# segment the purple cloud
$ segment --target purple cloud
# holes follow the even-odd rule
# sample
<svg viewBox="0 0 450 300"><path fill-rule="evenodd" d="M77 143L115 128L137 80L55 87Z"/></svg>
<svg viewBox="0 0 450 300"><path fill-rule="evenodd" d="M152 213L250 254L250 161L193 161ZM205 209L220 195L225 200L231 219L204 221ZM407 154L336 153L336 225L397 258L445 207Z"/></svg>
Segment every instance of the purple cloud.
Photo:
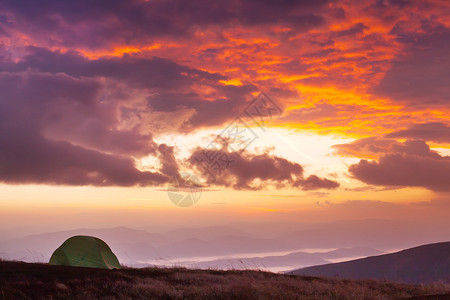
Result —
<svg viewBox="0 0 450 300"><path fill-rule="evenodd" d="M102 58L95 60L89 60L75 52L61 53L57 51L53 52L45 48L29 47L28 52L19 62L0 61L0 67L10 72L22 72L29 69L52 74L64 73L76 78L104 78L117 81L128 89L134 89L153 94L147 101L148 108L156 112L171 112L183 110L193 110L192 114L180 130L187 131L203 126L213 126L222 124L231 119L247 105L246 100L251 99L251 93L258 90L253 84L245 84L241 86L225 86L220 81L228 78L219 74L202 71L183 66L166 59L155 57L148 58L128 55L118 58ZM210 96L215 99L207 99L196 90L195 86L203 86L215 92Z"/></svg>
<svg viewBox="0 0 450 300"><path fill-rule="evenodd" d="M422 140L408 140L402 143L391 139L383 139L372 137L358 140L348 144L342 144L333 146L339 155L347 155L359 157L370 155L374 155L379 158L370 161L365 159L360 160L359 163L349 166L349 173L357 179L362 181L368 184L389 187L423 187L435 191L442 192L446 192L450 191L450 156L442 156L438 153L430 149L428 145Z"/></svg>
<svg viewBox="0 0 450 300"><path fill-rule="evenodd" d="M409 28L400 21L391 33L397 35L399 42L406 44L405 55L393 61L391 69L386 74L382 81L374 88L374 92L381 96L406 103L418 108L425 107L432 105L448 105L450 92L450 86L447 79L450 78L450 61L447 56L450 51L450 29L439 24L433 24L427 21L423 21L421 31L424 33L408 32Z"/></svg>
<svg viewBox="0 0 450 300"><path fill-rule="evenodd" d="M368 184L387 186L412 187L424 187L428 189L440 192L450 192L450 157L447 156L438 158L397 153L393 154L385 154L377 161L368 161L363 159L357 164L349 166L349 172L358 179Z"/></svg>
<svg viewBox="0 0 450 300"><path fill-rule="evenodd" d="M430 150L429 146L422 140L408 140L402 143L392 139L373 137L359 139L347 144L338 144L332 146L336 154L347 156L363 157L368 156L377 156L389 153L402 153L437 158L440 156L437 152Z"/></svg>
<svg viewBox="0 0 450 300"><path fill-rule="evenodd" d="M100 47L113 42L128 43L148 41L155 37L168 36L179 38L185 38L191 35L198 26L220 25L221 27L232 26L238 23L245 26L284 24L293 28L297 31L304 31L324 24L324 19L321 15L322 10L331 0L304 0L298 1L286 0L280 1L234 0L225 2L204 0L193 0L188 3L182 0L122 1L93 1L82 0L75 2L63 2L56 0L48 0L37 3L33 1L22 1L4 0L0 6L3 10L12 13L14 26L43 39L68 47L83 45L93 48Z"/></svg>
<svg viewBox="0 0 450 300"><path fill-rule="evenodd" d="M339 187L339 183L331 180L320 178L314 175L304 178L304 168L299 164L277 156L272 156L268 153L260 154L251 154L244 151L239 153L235 152L229 152L225 145L221 150L198 148L193 152L188 160L192 167L203 173L207 184L229 187L240 190L257 190L272 186L279 188L299 188L305 190L328 189L334 189ZM207 158L216 157L215 163L206 164Z"/></svg>
<svg viewBox="0 0 450 300"><path fill-rule="evenodd" d="M0 98L0 181L11 183L37 183L71 185L97 185L101 186L112 185L124 186L141 185L157 185L168 181L167 176L159 173L142 172L135 168L132 158L122 155L136 152L149 153L154 151L151 137L144 135L140 135L135 131L119 130L114 128L116 120L102 110L102 105L98 98L100 87L98 82L88 79L75 79L63 74L54 75L29 72L0 75L0 88L3 92ZM87 126L87 129L97 129L90 136L76 140L82 145L75 145L71 139L84 130L77 127L73 128L60 121L66 118L72 114L74 126ZM47 135L54 126L60 126L62 131L66 133L65 139L59 140ZM92 126L84 125L90 120L96 124Z"/></svg>
<svg viewBox="0 0 450 300"><path fill-rule="evenodd" d="M443 123L435 122L431 123L416 124L407 129L403 130L396 131L386 135L386 137L391 138L401 138L422 139L427 141L431 141L439 143L450 143L450 127Z"/></svg>

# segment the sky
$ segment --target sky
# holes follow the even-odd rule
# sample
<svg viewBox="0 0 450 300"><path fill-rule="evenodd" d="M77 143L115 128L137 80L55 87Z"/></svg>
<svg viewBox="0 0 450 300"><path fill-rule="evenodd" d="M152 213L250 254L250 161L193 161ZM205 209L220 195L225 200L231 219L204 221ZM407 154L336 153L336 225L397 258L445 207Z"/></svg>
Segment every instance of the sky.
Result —
<svg viewBox="0 0 450 300"><path fill-rule="evenodd" d="M180 226L201 226L239 222L324 222L359 219L444 220L449 218L450 196L450 2L443 0L372 0L356 1L308 0L241 0L219 1L203 0L59 1L3 0L0 4L0 207L0 239L24 234L84 227L126 226L158 230Z"/></svg>

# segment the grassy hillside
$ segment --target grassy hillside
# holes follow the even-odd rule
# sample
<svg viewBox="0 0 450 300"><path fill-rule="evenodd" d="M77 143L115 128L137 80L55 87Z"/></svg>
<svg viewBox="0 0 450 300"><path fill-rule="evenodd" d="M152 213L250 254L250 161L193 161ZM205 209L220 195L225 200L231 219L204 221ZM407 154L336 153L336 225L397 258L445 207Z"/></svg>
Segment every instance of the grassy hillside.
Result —
<svg viewBox="0 0 450 300"><path fill-rule="evenodd" d="M450 283L450 242L437 243L425 245L408 249L394 253L376 256L345 262L310 267L290 272L290 274L313 276L330 276L351 279L385 279L408 283L426 283L440 281Z"/></svg>
<svg viewBox="0 0 450 300"><path fill-rule="evenodd" d="M108 270L58 266L12 262L0 262L0 299L163 299L412 299L448 299L450 295L450 285L409 285L380 281L357 281L283 275L258 271L231 271L172 269L134 269ZM428 298L422 298L427 295L441 295Z"/></svg>

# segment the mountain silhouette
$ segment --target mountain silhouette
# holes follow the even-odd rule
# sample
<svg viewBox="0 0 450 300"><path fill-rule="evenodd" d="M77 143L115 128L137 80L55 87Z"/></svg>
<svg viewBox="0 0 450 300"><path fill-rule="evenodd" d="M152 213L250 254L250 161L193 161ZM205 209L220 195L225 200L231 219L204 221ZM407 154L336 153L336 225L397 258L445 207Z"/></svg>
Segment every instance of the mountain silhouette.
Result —
<svg viewBox="0 0 450 300"><path fill-rule="evenodd" d="M450 282L450 242L437 243L424 245L393 253L344 262L309 267L296 270L286 273L293 275L324 276L327 277L335 277L351 279L383 279L407 283L428 283L437 281Z"/></svg>

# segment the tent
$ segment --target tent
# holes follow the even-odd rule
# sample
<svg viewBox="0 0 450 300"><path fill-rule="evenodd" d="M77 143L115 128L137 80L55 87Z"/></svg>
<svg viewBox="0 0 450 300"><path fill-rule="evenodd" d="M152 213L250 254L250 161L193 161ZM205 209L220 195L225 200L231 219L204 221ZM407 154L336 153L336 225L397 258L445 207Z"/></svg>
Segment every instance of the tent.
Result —
<svg viewBox="0 0 450 300"><path fill-rule="evenodd" d="M121 267L117 258L106 243L100 239L90 236L75 236L66 240L60 247L55 250L50 259L49 264L54 265L75 266L110 269L120 269Z"/></svg>

